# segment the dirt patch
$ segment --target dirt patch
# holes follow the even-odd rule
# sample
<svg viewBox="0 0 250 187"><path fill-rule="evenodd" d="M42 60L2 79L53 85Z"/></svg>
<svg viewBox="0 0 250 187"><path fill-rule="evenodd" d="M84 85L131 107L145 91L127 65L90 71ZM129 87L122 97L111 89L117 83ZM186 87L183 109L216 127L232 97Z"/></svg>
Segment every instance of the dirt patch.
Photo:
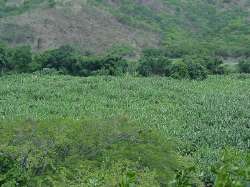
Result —
<svg viewBox="0 0 250 187"><path fill-rule="evenodd" d="M119 43L123 43L139 49L145 47L150 47L158 45L159 40L159 36L155 33L138 29L136 29L120 23L108 13L99 9L85 5L79 5L73 4L68 7L61 7L46 9L36 9L18 16L10 17L0 20L1 39L13 45L20 44L31 44L34 50L43 50L49 48L55 48L65 44L73 44L78 45L84 49L93 50L98 52L109 48L113 45ZM15 36L10 36L7 41L5 36L13 31L13 27L15 32ZM12 25L12 27L6 27L6 25ZM22 38L17 40L16 38Z"/></svg>

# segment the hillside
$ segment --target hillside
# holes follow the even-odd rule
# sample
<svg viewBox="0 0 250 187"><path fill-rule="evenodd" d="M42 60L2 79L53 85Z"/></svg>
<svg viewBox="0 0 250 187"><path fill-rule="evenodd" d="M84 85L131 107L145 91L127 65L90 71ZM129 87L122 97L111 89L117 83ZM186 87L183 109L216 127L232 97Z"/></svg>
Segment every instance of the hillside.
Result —
<svg viewBox="0 0 250 187"><path fill-rule="evenodd" d="M0 17L0 39L10 44L31 44L34 50L43 50L49 48L54 48L66 44L74 44L85 50L99 52L110 48L114 45L124 45L138 50L149 47L164 47L178 52L187 53L203 50L213 51L222 56L229 57L249 56L250 40L250 3L246 0L222 0L218 1L210 0L183 0L179 1L171 0L86 0L64 0L60 1L46 0L27 1L21 0L0 0Z"/></svg>
<svg viewBox="0 0 250 187"><path fill-rule="evenodd" d="M112 187L241 187L250 186L250 5L250 0L0 0L0 162L0 187L46 186L51 187L63 186Z"/></svg>

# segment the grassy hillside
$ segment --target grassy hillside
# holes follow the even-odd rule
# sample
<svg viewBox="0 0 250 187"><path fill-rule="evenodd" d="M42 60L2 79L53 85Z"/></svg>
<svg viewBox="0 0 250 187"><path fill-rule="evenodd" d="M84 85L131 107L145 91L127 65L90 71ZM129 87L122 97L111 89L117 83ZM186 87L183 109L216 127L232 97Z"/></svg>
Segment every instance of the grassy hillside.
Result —
<svg viewBox="0 0 250 187"><path fill-rule="evenodd" d="M53 1L27 1L23 4L21 3L14 6L12 2L19 2L16 0L10 1L1 1L1 7L0 11L2 16L0 23L1 39L13 44L26 43L32 44L35 49L41 49L57 47L66 43L76 43L81 47L90 50L97 51L101 51L111 47L115 44L120 43L137 49L156 46L163 46L171 50L183 51L187 53L199 52L199 50L216 52L219 55L236 57L244 55L249 55L250 37L250 31L249 27L250 17L250 8L249 1L244 0L212 1L194 0L190 1L184 0L180 1L168 0L122 0L108 1L100 0L92 1L80 0L67 2L63 1L53 3ZM14 28L15 32L10 34L9 30L13 30Z"/></svg>

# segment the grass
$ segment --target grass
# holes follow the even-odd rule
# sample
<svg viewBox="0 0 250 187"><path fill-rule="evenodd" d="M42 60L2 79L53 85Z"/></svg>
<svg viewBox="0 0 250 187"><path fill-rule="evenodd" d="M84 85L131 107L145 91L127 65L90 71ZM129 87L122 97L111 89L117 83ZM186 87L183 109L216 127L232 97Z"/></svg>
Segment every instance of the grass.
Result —
<svg viewBox="0 0 250 187"><path fill-rule="evenodd" d="M132 121L136 122L142 126L157 127L166 137L170 137L178 140L178 149L181 154L194 157L197 163L201 166L207 166L216 160L222 148L229 147L245 151L249 150L250 144L250 132L249 123L250 115L249 111L250 107L250 77L243 75L219 76L212 76L203 81L176 80L165 78L155 77L147 78L143 78L127 76L123 77L93 77L85 78L57 75L35 75L26 74L22 75L17 75L5 76L0 78L0 120L35 119L46 120L50 119L67 118L80 119L87 116L98 119L110 119L117 116L126 116Z"/></svg>

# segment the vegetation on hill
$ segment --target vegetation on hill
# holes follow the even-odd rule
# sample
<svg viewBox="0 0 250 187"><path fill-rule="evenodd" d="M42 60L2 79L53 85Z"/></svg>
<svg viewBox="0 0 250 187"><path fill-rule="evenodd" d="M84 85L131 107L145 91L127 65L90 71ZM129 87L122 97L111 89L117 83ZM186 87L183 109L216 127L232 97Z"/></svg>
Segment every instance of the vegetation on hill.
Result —
<svg viewBox="0 0 250 187"><path fill-rule="evenodd" d="M124 1L115 1L111 3L110 1L103 1L95 0L100 7L105 7L117 17L122 23L132 25L140 28L142 27L161 33L162 37L161 42L163 46L178 53L197 53L201 51L206 52L213 52L221 56L231 56L235 57L240 56L249 56L250 35L249 21L250 11L250 2L242 0L238 1L233 0L225 1L193 0L173 1L173 0L141 1L128 0Z"/></svg>
<svg viewBox="0 0 250 187"><path fill-rule="evenodd" d="M0 26L1 33L0 38L12 44L31 44L33 48L37 50L37 43L42 42L40 47L44 50L47 47L59 47L64 44L61 41L67 44L74 43L78 43L79 47L86 49L89 47L92 50L105 50L104 45L111 47L114 41L134 47L138 49L155 46L162 47L176 55L180 55L203 53L213 53L219 56L228 57L239 57L250 56L250 32L249 28L250 6L249 1L241 0L214 1L206 0L184 0L180 1L166 0L145 0L141 1L137 0L117 0L113 1L93 0L90 1L80 0L68 2L64 1L57 2L44 0L28 1L15 6L13 5L8 1L0 0L0 14L3 17ZM14 37L7 37L14 28L16 33ZM92 25L94 30L86 29ZM61 23L61 25L56 25L55 20ZM13 4L18 3L18 1L12 0ZM22 30L28 33L24 36ZM25 15L28 10L30 16ZM114 39L107 41L107 37ZM92 20L91 23L86 21L88 19ZM46 32L41 28L46 27ZM48 38L47 32L51 32ZM53 44L49 43L52 38ZM65 24L62 19L67 20ZM14 14L14 18L9 16ZM46 17L49 13L50 17ZM36 27L33 27L34 22ZM61 27L64 29L57 29Z"/></svg>

